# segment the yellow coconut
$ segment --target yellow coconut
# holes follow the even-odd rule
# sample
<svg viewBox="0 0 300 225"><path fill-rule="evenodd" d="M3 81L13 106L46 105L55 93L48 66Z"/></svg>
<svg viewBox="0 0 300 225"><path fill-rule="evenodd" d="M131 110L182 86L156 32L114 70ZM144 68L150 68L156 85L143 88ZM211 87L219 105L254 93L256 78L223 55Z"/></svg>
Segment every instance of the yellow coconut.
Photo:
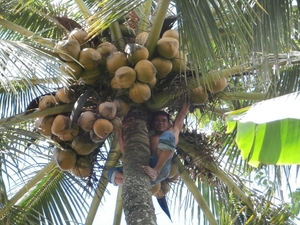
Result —
<svg viewBox="0 0 300 225"><path fill-rule="evenodd" d="M152 88L156 85L157 79L158 78L154 77L153 80L148 83L149 87Z"/></svg>
<svg viewBox="0 0 300 225"><path fill-rule="evenodd" d="M77 40L80 44L81 45L86 42L87 34L88 36L87 32L82 29L78 28L76 28L70 32L68 39L73 39Z"/></svg>
<svg viewBox="0 0 300 225"><path fill-rule="evenodd" d="M148 60L141 60L135 65L134 70L135 70L137 74L137 78L140 82L147 83L151 82L154 78L156 74L156 69L152 63Z"/></svg>
<svg viewBox="0 0 300 225"><path fill-rule="evenodd" d="M98 109L101 116L109 120L113 119L115 117L117 109L115 104L113 103L115 102L110 102L106 101L108 102L104 102L99 105Z"/></svg>
<svg viewBox="0 0 300 225"><path fill-rule="evenodd" d="M172 70L173 65L171 61L167 59L165 59L161 57L157 57L151 60L151 61L154 66L155 67L157 71L156 76L159 79L161 79L167 76Z"/></svg>
<svg viewBox="0 0 300 225"><path fill-rule="evenodd" d="M91 153L94 149L98 147L99 144L93 142L89 135L89 133L85 133L82 135L78 135L80 136L75 137L71 144L72 148L75 150L78 155L87 155Z"/></svg>
<svg viewBox="0 0 300 225"><path fill-rule="evenodd" d="M187 64L188 60L186 54L182 51L178 51L174 58L172 59L171 60L173 65L172 70L174 72L180 73L181 72L185 71L187 68Z"/></svg>
<svg viewBox="0 0 300 225"><path fill-rule="evenodd" d="M179 45L179 43L177 39L170 37L164 37L160 39L159 39L157 43L157 50L160 55L167 59L171 59L175 57L178 51Z"/></svg>
<svg viewBox="0 0 300 225"><path fill-rule="evenodd" d="M76 162L76 154L73 150L69 149L62 150L57 148L55 151L54 155L54 159L62 171L63 170L69 170L73 168L75 166Z"/></svg>
<svg viewBox="0 0 300 225"><path fill-rule="evenodd" d="M111 80L110 84L113 89L117 90L121 89L121 88L118 83L116 77L114 76Z"/></svg>
<svg viewBox="0 0 300 225"><path fill-rule="evenodd" d="M127 58L125 54L125 53L118 51L116 52L114 52L108 56L106 60L106 64L107 70L108 70L110 74L114 74L116 71L118 69L123 66L127 66L128 64Z"/></svg>
<svg viewBox="0 0 300 225"><path fill-rule="evenodd" d="M157 194L161 187L161 183L160 182L151 187L151 191L152 195L156 195Z"/></svg>
<svg viewBox="0 0 300 225"><path fill-rule="evenodd" d="M128 66L121 66L115 73L115 79L119 87L120 86L122 88L128 88L133 84L136 79L136 71L132 68Z"/></svg>
<svg viewBox="0 0 300 225"><path fill-rule="evenodd" d="M179 40L179 34L178 30L168 30L164 32L162 36L163 37L171 37L176 39Z"/></svg>
<svg viewBox="0 0 300 225"><path fill-rule="evenodd" d="M190 91L190 101L194 104L201 104L205 103L208 99L208 95L205 89L201 86L194 88Z"/></svg>
<svg viewBox="0 0 300 225"><path fill-rule="evenodd" d="M116 116L119 117L123 117L127 114L130 109L130 107L127 103L120 99L116 99L112 102L114 102L117 108Z"/></svg>
<svg viewBox="0 0 300 225"><path fill-rule="evenodd" d="M79 156L77 159L76 164L71 170L72 174L73 174L78 177L85 178L89 176L92 172L92 167L91 162L90 162L88 157L86 156Z"/></svg>
<svg viewBox="0 0 300 225"><path fill-rule="evenodd" d="M79 128L77 124L74 124L71 128L64 130L58 134L58 136L61 140L66 141L71 141L76 137L78 136L79 132Z"/></svg>
<svg viewBox="0 0 300 225"><path fill-rule="evenodd" d="M212 93L217 93L223 91L227 86L227 79L223 77L224 78L221 78L213 82L208 85L207 84L207 89Z"/></svg>
<svg viewBox="0 0 300 225"><path fill-rule="evenodd" d="M44 109L53 107L57 105L57 101L55 97L52 95L47 95L40 97L39 100L38 108L41 110L45 110Z"/></svg>
<svg viewBox="0 0 300 225"><path fill-rule="evenodd" d="M70 88L65 87L60 89L56 92L55 96L60 102L67 103L74 103L76 100L76 95L74 90Z"/></svg>
<svg viewBox="0 0 300 225"><path fill-rule="evenodd" d="M66 116L62 115L57 115L53 121L51 128L51 132L56 135L58 135L65 130L68 129L70 120L70 118Z"/></svg>
<svg viewBox="0 0 300 225"><path fill-rule="evenodd" d="M102 65L106 65L106 58L111 54L114 52L118 51L117 50L116 46L112 44L109 42L105 42L101 43L101 44L97 46L96 50L101 54L102 58L100 64Z"/></svg>
<svg viewBox="0 0 300 225"><path fill-rule="evenodd" d="M55 116L47 116L39 118L38 118L35 123L35 126L38 132L46 136L50 136L52 135L51 128L52 124L54 120Z"/></svg>
<svg viewBox="0 0 300 225"><path fill-rule="evenodd" d="M121 128L122 130L122 122L120 118L116 117L115 117L111 120L109 121L112 123L113 127L113 132L117 133Z"/></svg>
<svg viewBox="0 0 300 225"><path fill-rule="evenodd" d="M146 60L148 58L149 54L149 53L148 49L144 47L145 46L139 44L131 43L132 44L128 44L125 46L125 50L124 50L127 55L127 57L129 64L133 64L133 65L142 60Z"/></svg>
<svg viewBox="0 0 300 225"><path fill-rule="evenodd" d="M55 47L55 50L63 60L68 61L74 61L74 59L77 60L79 59L79 55L81 50L80 45L78 41L73 39L66 39L68 40L63 40L58 42Z"/></svg>
<svg viewBox="0 0 300 225"><path fill-rule="evenodd" d="M84 71L81 77L81 81L86 84L90 85L94 85L98 82L101 75L101 69L98 67L93 70L91 71Z"/></svg>
<svg viewBox="0 0 300 225"><path fill-rule="evenodd" d="M161 187L157 193L156 192L155 197L157 197L159 199L163 197L170 191L170 187L169 183L164 180L164 181L161 182Z"/></svg>
<svg viewBox="0 0 300 225"><path fill-rule="evenodd" d="M79 62L82 64L85 71L92 71L97 68L100 64L102 56L101 55L98 51L92 48L84 48L80 53L79 58Z"/></svg>
<svg viewBox="0 0 300 225"><path fill-rule="evenodd" d="M77 79L79 79L81 77L83 70L83 68L76 62L68 61L70 62L66 62L61 65L60 69L68 75Z"/></svg>
<svg viewBox="0 0 300 225"><path fill-rule="evenodd" d="M105 138L113 131L113 127L112 123L109 120L102 118L98 119L97 119L94 124L93 129L96 135L101 138Z"/></svg>
<svg viewBox="0 0 300 225"><path fill-rule="evenodd" d="M147 101L151 96L151 90L149 86L147 84L139 82L137 82L133 84L129 90L129 97L133 102L138 103L142 103Z"/></svg>
<svg viewBox="0 0 300 225"><path fill-rule="evenodd" d="M142 32L140 33L136 36L135 43L142 45L146 45L145 44L147 41L149 34L148 32Z"/></svg>
<svg viewBox="0 0 300 225"><path fill-rule="evenodd" d="M89 131L93 130L93 125L96 120L97 119L95 114L91 111L84 111L86 112L82 112L77 121L77 124L85 131Z"/></svg>

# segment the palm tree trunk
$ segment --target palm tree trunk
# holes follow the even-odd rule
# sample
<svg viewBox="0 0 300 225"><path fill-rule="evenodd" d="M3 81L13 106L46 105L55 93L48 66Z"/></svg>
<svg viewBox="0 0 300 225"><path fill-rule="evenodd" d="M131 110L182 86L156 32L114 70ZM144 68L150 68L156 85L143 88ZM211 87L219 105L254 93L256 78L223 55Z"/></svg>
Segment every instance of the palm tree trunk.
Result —
<svg viewBox="0 0 300 225"><path fill-rule="evenodd" d="M123 203L125 218L128 225L138 225L143 224L152 225L156 225L156 218L150 190L150 180L143 170L141 165L149 165L150 149L147 124L145 119L137 117L137 114L129 117L132 121L124 128L124 133L125 137L123 170L124 174L123 193Z"/></svg>

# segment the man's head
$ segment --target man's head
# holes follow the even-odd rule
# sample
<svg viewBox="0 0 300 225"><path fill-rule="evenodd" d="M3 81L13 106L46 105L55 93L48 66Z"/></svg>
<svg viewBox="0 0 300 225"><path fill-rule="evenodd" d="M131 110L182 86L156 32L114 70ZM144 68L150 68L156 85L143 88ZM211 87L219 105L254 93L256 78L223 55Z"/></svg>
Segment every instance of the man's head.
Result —
<svg viewBox="0 0 300 225"><path fill-rule="evenodd" d="M154 128L156 133L161 133L167 130L170 126L169 118L169 114L164 111L158 111L153 114L153 122Z"/></svg>

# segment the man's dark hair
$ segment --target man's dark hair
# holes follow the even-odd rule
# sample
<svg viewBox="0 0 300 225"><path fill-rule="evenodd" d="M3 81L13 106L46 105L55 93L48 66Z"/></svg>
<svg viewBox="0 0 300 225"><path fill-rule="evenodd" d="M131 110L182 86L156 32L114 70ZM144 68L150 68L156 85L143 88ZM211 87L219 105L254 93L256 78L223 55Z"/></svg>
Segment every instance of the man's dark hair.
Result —
<svg viewBox="0 0 300 225"><path fill-rule="evenodd" d="M164 111L160 110L162 111L157 111L153 113L152 120L153 120L157 117L155 116L161 115L166 116L168 121L170 121L170 115Z"/></svg>

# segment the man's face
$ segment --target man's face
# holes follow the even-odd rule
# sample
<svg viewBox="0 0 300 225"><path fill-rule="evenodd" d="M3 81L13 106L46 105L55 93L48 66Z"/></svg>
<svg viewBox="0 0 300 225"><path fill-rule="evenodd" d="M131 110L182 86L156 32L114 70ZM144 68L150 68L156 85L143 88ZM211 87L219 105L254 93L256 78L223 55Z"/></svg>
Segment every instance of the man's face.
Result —
<svg viewBox="0 0 300 225"><path fill-rule="evenodd" d="M166 116L162 115L157 115L154 119L154 124L155 132L161 133L165 131L169 128L169 122Z"/></svg>

